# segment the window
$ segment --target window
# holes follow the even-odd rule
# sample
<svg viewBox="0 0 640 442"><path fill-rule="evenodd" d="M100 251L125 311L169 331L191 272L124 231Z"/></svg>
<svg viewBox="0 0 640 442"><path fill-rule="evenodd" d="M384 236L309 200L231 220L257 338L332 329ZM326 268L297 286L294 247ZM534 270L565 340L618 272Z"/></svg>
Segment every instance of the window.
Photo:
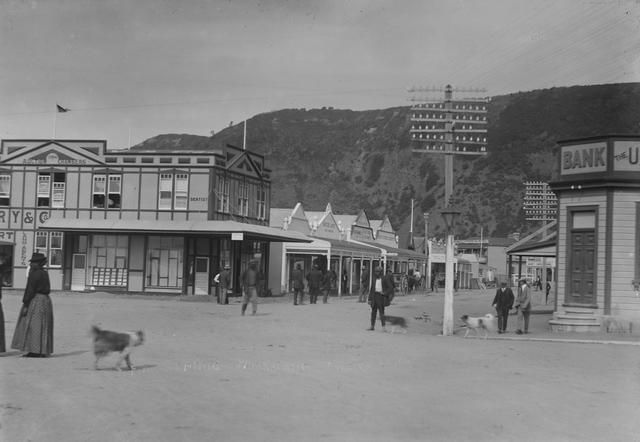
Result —
<svg viewBox="0 0 640 442"><path fill-rule="evenodd" d="M238 205L237 207L238 211L238 215L243 216L248 216L248 183L239 183L238 188Z"/></svg>
<svg viewBox="0 0 640 442"><path fill-rule="evenodd" d="M175 174L175 199L174 206L176 210L187 210L188 192L188 174Z"/></svg>
<svg viewBox="0 0 640 442"><path fill-rule="evenodd" d="M217 187L216 194L218 202L217 207L219 212L229 213L229 182L226 178L222 176L218 176L217 183Z"/></svg>
<svg viewBox="0 0 640 442"><path fill-rule="evenodd" d="M39 173L38 177L37 198L37 206L42 207L63 208L65 200L65 188L66 174L57 172L55 173Z"/></svg>
<svg viewBox="0 0 640 442"><path fill-rule="evenodd" d="M172 192L172 186L173 182L171 174L160 174L159 196L159 200L158 209L171 210Z"/></svg>
<svg viewBox="0 0 640 442"><path fill-rule="evenodd" d="M63 259L62 247L63 247L63 232L47 232L37 231L35 241L35 250L46 255L48 259L48 267L61 267Z"/></svg>
<svg viewBox="0 0 640 442"><path fill-rule="evenodd" d="M266 220L266 190L262 187L258 187L257 190L256 204L257 206L256 208L257 218L262 220Z"/></svg>
<svg viewBox="0 0 640 442"><path fill-rule="evenodd" d="M158 208L161 210L187 210L188 192L188 175L184 173L170 174L172 173L162 173L160 176L159 191L159 197Z"/></svg>
<svg viewBox="0 0 640 442"><path fill-rule="evenodd" d="M94 208L103 208L116 209L121 207L121 175L95 175L93 183L93 197L92 199Z"/></svg>
<svg viewBox="0 0 640 442"><path fill-rule="evenodd" d="M7 174L0 174L0 206L5 206L5 207L10 205L10 200L11 180L11 176Z"/></svg>

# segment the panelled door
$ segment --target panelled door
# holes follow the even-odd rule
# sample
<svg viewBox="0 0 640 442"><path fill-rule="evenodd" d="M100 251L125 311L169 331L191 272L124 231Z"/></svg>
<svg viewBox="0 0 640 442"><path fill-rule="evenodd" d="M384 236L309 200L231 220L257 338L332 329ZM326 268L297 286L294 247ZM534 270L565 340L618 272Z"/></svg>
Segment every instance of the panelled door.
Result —
<svg viewBox="0 0 640 442"><path fill-rule="evenodd" d="M596 244L595 231L572 231L570 234L571 247L569 261L570 266L569 271L569 284L566 302L572 304L577 304L596 305L595 271L596 269Z"/></svg>
<svg viewBox="0 0 640 442"><path fill-rule="evenodd" d="M194 294L197 295L207 295L209 290L209 257L195 257Z"/></svg>
<svg viewBox="0 0 640 442"><path fill-rule="evenodd" d="M80 291L85 290L86 272L86 254L73 254L72 257L71 287L71 291Z"/></svg>

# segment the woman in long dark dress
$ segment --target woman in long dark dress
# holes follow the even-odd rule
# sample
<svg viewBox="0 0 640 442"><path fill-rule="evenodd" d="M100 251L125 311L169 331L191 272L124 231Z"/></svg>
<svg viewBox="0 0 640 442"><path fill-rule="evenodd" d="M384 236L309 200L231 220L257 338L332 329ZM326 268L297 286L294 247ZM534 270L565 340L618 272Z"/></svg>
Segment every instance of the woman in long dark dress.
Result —
<svg viewBox="0 0 640 442"><path fill-rule="evenodd" d="M34 253L30 261L30 270L23 298L23 305L17 323L11 346L12 348L26 352L26 357L46 357L53 353L53 310L51 300L49 296L50 290L50 283L48 274L44 268L46 261L46 256L41 253Z"/></svg>

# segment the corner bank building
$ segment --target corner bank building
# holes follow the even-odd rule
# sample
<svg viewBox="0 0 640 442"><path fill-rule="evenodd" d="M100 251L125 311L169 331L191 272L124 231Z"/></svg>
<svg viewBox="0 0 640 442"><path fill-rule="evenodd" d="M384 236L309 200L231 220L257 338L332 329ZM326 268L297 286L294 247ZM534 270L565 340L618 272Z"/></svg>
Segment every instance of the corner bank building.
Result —
<svg viewBox="0 0 640 442"><path fill-rule="evenodd" d="M25 287L27 262L34 250L46 254L52 289L81 291L92 290L169 293L202 295L213 294L212 279L223 265L231 265L233 291L240 293L239 276L251 260L256 260L266 275L269 242L309 242L302 235L269 228L270 170L266 168L263 156L231 146L209 151L107 151L104 140L2 140L0 154L0 255L4 257L2 276L4 284L19 288Z"/></svg>

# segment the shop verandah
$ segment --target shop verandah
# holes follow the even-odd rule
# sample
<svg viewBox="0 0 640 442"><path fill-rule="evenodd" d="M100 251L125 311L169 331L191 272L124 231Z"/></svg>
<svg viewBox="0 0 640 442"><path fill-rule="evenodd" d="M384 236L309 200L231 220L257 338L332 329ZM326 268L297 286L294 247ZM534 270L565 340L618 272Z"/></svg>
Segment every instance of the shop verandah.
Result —
<svg viewBox="0 0 640 442"><path fill-rule="evenodd" d="M58 289L82 291L89 290L172 293L177 294L204 295L216 293L213 278L224 265L230 265L232 273L232 289L235 294L240 294L240 276L252 260L258 262L258 268L264 277L264 283L268 285L269 245L275 242L311 242L304 235L294 232L287 232L263 226L229 221L151 221L129 220L84 220L58 218L49 220L40 229L64 232L63 266L48 269L53 274L52 281L60 281Z"/></svg>

